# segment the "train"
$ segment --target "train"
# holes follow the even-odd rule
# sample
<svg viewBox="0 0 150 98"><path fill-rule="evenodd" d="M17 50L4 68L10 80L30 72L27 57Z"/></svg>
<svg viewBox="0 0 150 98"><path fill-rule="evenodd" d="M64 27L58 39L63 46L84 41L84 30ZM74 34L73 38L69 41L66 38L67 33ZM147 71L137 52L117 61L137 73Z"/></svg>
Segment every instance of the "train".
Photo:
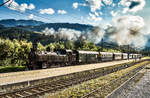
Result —
<svg viewBox="0 0 150 98"><path fill-rule="evenodd" d="M141 59L142 55L141 54L125 53L106 52L96 51L90 51L74 50L62 49L58 49L53 52L49 51L31 51L30 55L29 56L30 60L29 69L41 69L55 67L60 67L72 65L87 64L103 62L109 61L120 60L135 59Z"/></svg>

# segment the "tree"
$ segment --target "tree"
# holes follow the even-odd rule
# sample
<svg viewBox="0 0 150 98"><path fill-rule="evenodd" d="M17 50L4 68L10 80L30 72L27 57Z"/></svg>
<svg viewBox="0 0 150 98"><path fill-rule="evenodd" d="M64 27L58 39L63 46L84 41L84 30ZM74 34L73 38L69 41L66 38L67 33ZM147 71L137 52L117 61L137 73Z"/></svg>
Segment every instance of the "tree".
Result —
<svg viewBox="0 0 150 98"><path fill-rule="evenodd" d="M25 65L29 63L29 57L28 57L32 47L32 43L31 42L23 41L13 40L14 46L15 46L14 53L12 61L12 64L19 65Z"/></svg>
<svg viewBox="0 0 150 98"><path fill-rule="evenodd" d="M90 50L94 51L98 51L98 47L93 43L89 43L89 46Z"/></svg>
<svg viewBox="0 0 150 98"><path fill-rule="evenodd" d="M46 46L45 48L41 43L38 43L37 46L37 50L40 51L45 51L46 50Z"/></svg>
<svg viewBox="0 0 150 98"><path fill-rule="evenodd" d="M65 47L63 42L59 42L54 45L56 45L55 48L58 49L64 49Z"/></svg>
<svg viewBox="0 0 150 98"><path fill-rule="evenodd" d="M64 42L66 43L64 44L66 49L69 49L74 50L75 46L74 47L74 42L72 41L66 41L68 42Z"/></svg>
<svg viewBox="0 0 150 98"><path fill-rule="evenodd" d="M55 48L55 43L50 43L50 44L46 46L46 48L49 47L51 48L49 49L53 52Z"/></svg>
<svg viewBox="0 0 150 98"><path fill-rule="evenodd" d="M0 39L0 61L1 59L0 64L1 65L5 64L3 65L9 65L11 63L11 59L14 53L14 45L12 41L11 43L11 41L7 39L7 40Z"/></svg>

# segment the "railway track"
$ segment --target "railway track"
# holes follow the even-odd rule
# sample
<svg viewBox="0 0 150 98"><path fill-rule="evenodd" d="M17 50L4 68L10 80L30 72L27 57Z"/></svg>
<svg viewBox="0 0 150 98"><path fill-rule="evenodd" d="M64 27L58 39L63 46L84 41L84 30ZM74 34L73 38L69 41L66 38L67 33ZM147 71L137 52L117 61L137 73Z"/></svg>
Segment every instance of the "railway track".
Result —
<svg viewBox="0 0 150 98"><path fill-rule="evenodd" d="M46 84L39 85L31 87L25 88L18 90L17 90L10 92L0 94L0 98L33 98L38 97L46 93L51 93L61 90L70 86L78 84L89 80L94 79L98 77L102 76L118 71L129 67L137 63L137 62L136 63L132 63L127 65L126 64L115 68L104 70L100 69L102 70L97 70L97 69L92 71L91 74L89 71L85 71L82 75L82 71L79 75L79 73L74 75L73 77L65 78L55 81L50 82ZM143 62L141 61L139 62L138 63ZM87 95L88 96L91 94Z"/></svg>
<svg viewBox="0 0 150 98"><path fill-rule="evenodd" d="M101 87L93 90L89 93L85 95L82 97L80 98L101 98L106 97L100 93L102 92L105 93L108 93L109 92L109 93L113 91L112 90L112 89L110 89L112 87L113 88L115 88L121 85L121 84L130 79L131 77L132 79L132 76L136 75L136 72L137 74L140 70L144 69L145 65L144 65L142 66L141 66L137 68L136 68L133 70L127 73L118 79L113 80L109 83L105 85L104 85ZM109 89L105 89L108 88L110 88ZM129 76L130 78L128 78ZM114 86L115 83L115 87ZM109 91L110 90L111 90L111 91Z"/></svg>

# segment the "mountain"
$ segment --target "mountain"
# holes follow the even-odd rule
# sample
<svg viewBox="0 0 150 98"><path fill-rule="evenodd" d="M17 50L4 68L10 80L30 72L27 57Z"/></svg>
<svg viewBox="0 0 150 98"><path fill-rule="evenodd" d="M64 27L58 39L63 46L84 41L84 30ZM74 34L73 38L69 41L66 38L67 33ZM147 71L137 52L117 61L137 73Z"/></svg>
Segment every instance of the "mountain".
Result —
<svg viewBox="0 0 150 98"><path fill-rule="evenodd" d="M56 31L60 28L73 29L73 30L84 31L90 30L94 27L90 25L89 25L74 23L45 23L47 24L43 24L36 26L18 26L18 27L26 30L35 31L41 32L42 31L46 29L44 28L50 28L48 29L52 28Z"/></svg>
<svg viewBox="0 0 150 98"><path fill-rule="evenodd" d="M43 24L44 24L44 22L33 20L20 20L10 19L6 19L4 20L0 20L0 25L2 25L6 27L10 27L23 26L37 26Z"/></svg>
<svg viewBox="0 0 150 98"><path fill-rule="evenodd" d="M45 29L46 27L51 28L52 28L57 31L59 28L64 28L77 30L81 31L85 31L89 29L92 29L93 27L93 26L81 24L73 23L75 24L71 23L49 23L47 24L43 24L39 26L36 26L32 29L35 30L40 31Z"/></svg>
<svg viewBox="0 0 150 98"><path fill-rule="evenodd" d="M22 40L26 40L30 41L35 40L33 39L38 37L36 36L40 36L40 34L33 32L21 29L14 27L8 27L6 28L7 27L0 29L0 37L6 39L8 38L12 40L15 39Z"/></svg>
<svg viewBox="0 0 150 98"><path fill-rule="evenodd" d="M40 21L32 20L20 20L10 19L6 19L4 20L0 20L0 25L2 25L6 27L17 27L23 29L32 31L36 31L40 32L46 28L52 28L57 31L59 28L63 28L72 29L80 31L86 31L93 28L93 26L89 25L74 23L45 23Z"/></svg>
<svg viewBox="0 0 150 98"><path fill-rule="evenodd" d="M54 36L49 36L45 35L35 32L22 29L14 27L9 27L1 29L0 30L0 38L6 39L9 38L11 40L15 39L20 40L25 40L33 42L37 41L35 42L40 42L44 45L51 43L49 42L53 42L58 41L58 39L53 37ZM43 39L44 36L44 38L47 37L47 39Z"/></svg>
<svg viewBox="0 0 150 98"><path fill-rule="evenodd" d="M56 31L60 29L59 28L73 29L74 30L82 31L87 32L85 31L93 29L93 26L89 25L74 23L46 23L38 21L32 20L19 20L11 19L7 19L5 20L0 20L0 37L3 38L7 39L8 38L12 40L14 39L23 40L33 41L31 42L35 41L34 40L39 38L43 36L43 35L37 32L41 32L42 31L46 29L44 28L50 28L48 29L52 28ZM41 43L46 44L52 42L64 40L63 38L58 38L53 35L51 35L48 40L44 39L46 40L40 40ZM57 36L59 37L58 34Z"/></svg>
<svg viewBox="0 0 150 98"><path fill-rule="evenodd" d="M0 25L0 29L6 28L2 25Z"/></svg>

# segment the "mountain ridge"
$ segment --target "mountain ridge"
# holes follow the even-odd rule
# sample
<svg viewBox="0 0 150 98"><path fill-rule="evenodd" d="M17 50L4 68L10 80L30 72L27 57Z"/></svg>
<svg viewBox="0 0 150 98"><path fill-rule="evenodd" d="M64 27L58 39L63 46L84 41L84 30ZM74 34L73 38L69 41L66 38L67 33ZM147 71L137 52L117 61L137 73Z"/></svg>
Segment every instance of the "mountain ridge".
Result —
<svg viewBox="0 0 150 98"><path fill-rule="evenodd" d="M10 19L2 19L4 20L0 20L0 24L6 27L15 27L20 25L25 26L29 26L30 25L35 26L40 25L45 23L41 21L31 20L26 20L20 19L22 20Z"/></svg>
<svg viewBox="0 0 150 98"><path fill-rule="evenodd" d="M93 28L93 27L94 26L85 24L73 23L47 23L39 21L33 20L23 20L7 19L3 19L5 20L0 20L0 25L3 25L5 27L16 27L21 28L27 30L34 31L38 31L40 32L46 28L52 28L57 31L59 28L63 28L72 29L80 31L86 31Z"/></svg>

